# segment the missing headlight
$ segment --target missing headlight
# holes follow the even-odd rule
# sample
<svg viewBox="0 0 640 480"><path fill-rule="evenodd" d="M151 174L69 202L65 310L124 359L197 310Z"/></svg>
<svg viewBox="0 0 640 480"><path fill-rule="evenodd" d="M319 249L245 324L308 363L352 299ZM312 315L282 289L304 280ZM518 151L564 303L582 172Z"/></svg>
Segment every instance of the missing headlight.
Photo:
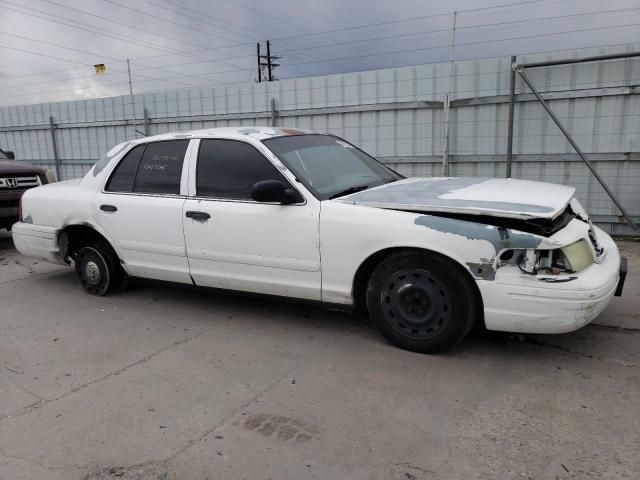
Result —
<svg viewBox="0 0 640 480"><path fill-rule="evenodd" d="M509 265L516 266L524 273L531 275L543 274L548 275L558 275L562 273L574 273L583 270L589 266L594 262L593 254L587 239L582 239L564 247L558 249L542 250L526 249L520 250L506 250L502 252L499 258L498 267L508 266Z"/></svg>
<svg viewBox="0 0 640 480"><path fill-rule="evenodd" d="M560 249L561 259L561 263L568 271L575 272L581 271L588 267L595 262L592 251L588 243L583 239L580 240Z"/></svg>

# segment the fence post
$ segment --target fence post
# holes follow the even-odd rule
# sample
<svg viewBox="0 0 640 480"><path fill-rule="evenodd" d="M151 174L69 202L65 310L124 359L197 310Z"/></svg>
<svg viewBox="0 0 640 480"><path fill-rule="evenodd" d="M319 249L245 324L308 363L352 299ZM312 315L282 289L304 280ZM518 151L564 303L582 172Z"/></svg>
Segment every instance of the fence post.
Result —
<svg viewBox="0 0 640 480"><path fill-rule="evenodd" d="M144 108L143 113L144 111L144 128L145 136L150 136L150 121L148 112L147 108Z"/></svg>
<svg viewBox="0 0 640 480"><path fill-rule="evenodd" d="M275 98L271 98L271 103L270 101L271 109L271 126L276 126L277 111L276 108L276 100Z"/></svg>
<svg viewBox="0 0 640 480"><path fill-rule="evenodd" d="M50 115L50 131L52 142L53 151L55 164L56 176L58 181L62 180L61 179L60 166L60 161L58 153L56 138L55 133L55 126L54 117Z"/></svg>
<svg viewBox="0 0 640 480"><path fill-rule="evenodd" d="M513 141L514 113L514 101L516 77L516 72L514 66L516 63L516 56L511 56L510 65L510 75L509 98L508 121L507 147L506 166L506 178L511 178L512 174L512 163Z"/></svg>

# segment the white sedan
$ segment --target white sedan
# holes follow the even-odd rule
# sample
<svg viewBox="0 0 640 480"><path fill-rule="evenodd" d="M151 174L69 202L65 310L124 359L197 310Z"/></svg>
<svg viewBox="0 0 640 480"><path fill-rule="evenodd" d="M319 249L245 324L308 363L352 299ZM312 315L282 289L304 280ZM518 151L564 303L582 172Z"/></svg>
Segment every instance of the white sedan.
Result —
<svg viewBox="0 0 640 480"><path fill-rule="evenodd" d="M81 284L90 294L101 295L121 289L129 276L303 299L351 307L367 313L383 335L397 346L419 352L437 352L454 346L478 323L491 330L537 333L560 333L578 329L594 319L621 290L627 265L610 236L594 226L575 198L573 187L512 179L459 178L404 178L345 140L332 135L287 128L245 127L170 133L123 143L113 148L81 179L29 189L22 198L21 221L13 226L14 244L22 254L46 261L73 265Z"/></svg>

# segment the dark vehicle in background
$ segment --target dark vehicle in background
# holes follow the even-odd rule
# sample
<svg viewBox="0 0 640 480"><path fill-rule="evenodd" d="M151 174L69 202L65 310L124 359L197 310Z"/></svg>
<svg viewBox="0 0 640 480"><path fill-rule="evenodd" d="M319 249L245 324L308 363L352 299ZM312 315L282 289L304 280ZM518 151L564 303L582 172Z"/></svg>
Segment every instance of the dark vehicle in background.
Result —
<svg viewBox="0 0 640 480"><path fill-rule="evenodd" d="M25 190L55 181L55 178L52 173L43 168L26 163L15 161L15 156L13 152L0 149L0 229L6 229L10 230L12 225L19 220L19 203L21 197Z"/></svg>

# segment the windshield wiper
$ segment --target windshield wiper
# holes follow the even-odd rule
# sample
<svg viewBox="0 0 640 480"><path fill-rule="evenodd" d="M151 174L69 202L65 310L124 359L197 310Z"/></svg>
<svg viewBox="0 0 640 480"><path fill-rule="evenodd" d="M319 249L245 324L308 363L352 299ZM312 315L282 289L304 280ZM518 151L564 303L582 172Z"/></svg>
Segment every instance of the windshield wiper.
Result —
<svg viewBox="0 0 640 480"><path fill-rule="evenodd" d="M361 185L359 186L354 186L337 193L334 194L329 197L329 199L332 199L347 195L368 189L370 187L367 185Z"/></svg>

